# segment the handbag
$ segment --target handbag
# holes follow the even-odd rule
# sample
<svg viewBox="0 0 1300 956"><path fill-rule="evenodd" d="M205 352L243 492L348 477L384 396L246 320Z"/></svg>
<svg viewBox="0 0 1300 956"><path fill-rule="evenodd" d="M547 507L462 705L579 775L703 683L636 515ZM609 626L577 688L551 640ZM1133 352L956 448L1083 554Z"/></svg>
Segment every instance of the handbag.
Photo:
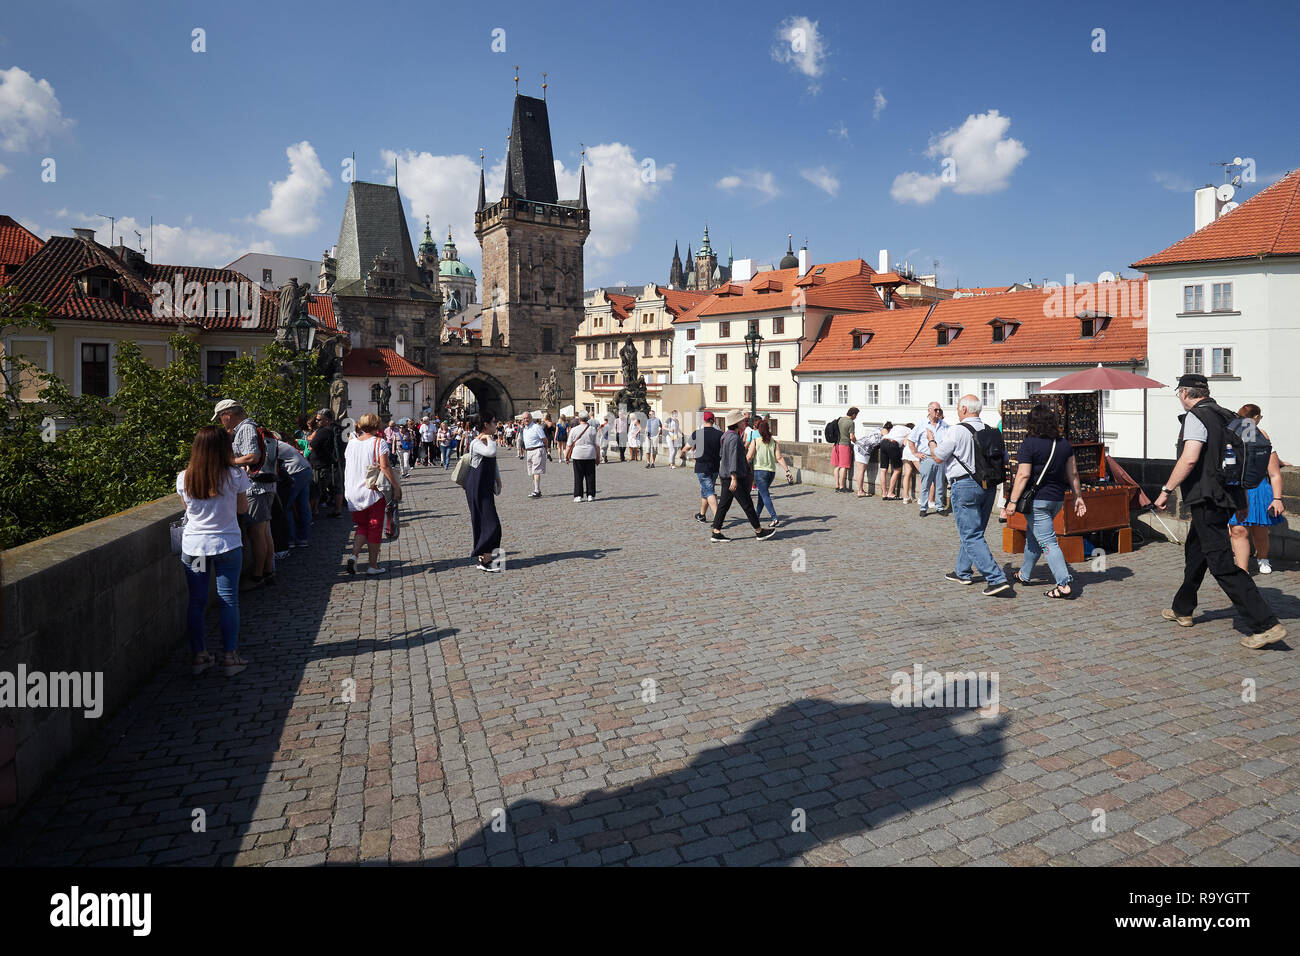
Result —
<svg viewBox="0 0 1300 956"><path fill-rule="evenodd" d="M452 480L462 488L466 487L470 469L470 453L465 453L460 456L452 472Z"/></svg>
<svg viewBox="0 0 1300 956"><path fill-rule="evenodd" d="M365 483L367 487L381 494L386 500L391 499L393 492L392 484L384 474L378 463L379 459L378 446L381 440L377 436L372 440L373 444L372 453L372 462L367 464L365 479Z"/></svg>
<svg viewBox="0 0 1300 956"><path fill-rule="evenodd" d="M1053 441L1048 459L1033 486L1025 490L1016 504L1016 509L1026 515L1032 506L1035 494L1044 477L1046 472L1050 467L1059 439Z"/></svg>

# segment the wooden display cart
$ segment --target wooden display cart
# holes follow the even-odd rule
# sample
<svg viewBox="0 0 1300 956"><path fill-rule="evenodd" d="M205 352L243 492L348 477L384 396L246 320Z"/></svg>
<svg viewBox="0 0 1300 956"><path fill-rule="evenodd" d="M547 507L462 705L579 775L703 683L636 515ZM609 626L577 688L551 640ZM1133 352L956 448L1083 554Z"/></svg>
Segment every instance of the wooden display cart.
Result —
<svg viewBox="0 0 1300 956"><path fill-rule="evenodd" d="M1063 507L1053 520L1058 542L1067 562L1076 563L1084 560L1084 535L1104 531L1116 531L1118 554L1132 551L1132 534L1128 507L1138 487L1107 474L1105 445L1097 440L1095 396L1063 394L1002 401L1004 436L1010 459L1010 479L1004 489L1004 498L1009 497L1016 469L1015 452L1024 436L1023 421L1028 409L1040 401L1055 405L1066 428L1065 436L1072 444L1087 512L1082 518L1075 516L1073 491L1067 490ZM1018 511L1009 517L1003 531L1003 551L1018 555L1025 550L1026 517Z"/></svg>

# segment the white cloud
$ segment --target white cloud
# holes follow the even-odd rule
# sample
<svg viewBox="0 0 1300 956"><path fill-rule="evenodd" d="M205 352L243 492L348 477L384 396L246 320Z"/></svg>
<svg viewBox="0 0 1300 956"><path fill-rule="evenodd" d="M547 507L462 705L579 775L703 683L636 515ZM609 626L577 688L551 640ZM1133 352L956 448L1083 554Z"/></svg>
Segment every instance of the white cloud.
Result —
<svg viewBox="0 0 1300 956"><path fill-rule="evenodd" d="M638 157L629 146L615 142L587 147L586 174L588 205L593 211L585 267L588 276L596 274L608 260L632 249L638 232L641 206L657 197L660 184L671 181L675 165L655 163L651 157ZM395 158L399 161L399 184L410 205L413 229L422 234L424 215L430 216L434 237L441 245L450 224L460 257L480 272L481 252L473 233L479 174L479 160L463 155L435 156L426 152L385 150L381 157L390 171ZM577 199L579 184L579 169L554 160L559 198ZM486 170L485 187L488 203L500 198L504 185L504 156Z"/></svg>
<svg viewBox="0 0 1300 956"><path fill-rule="evenodd" d="M6 70L0 70L0 148L12 152L22 151L33 145L45 142L50 136L73 125L75 121L62 117L61 106L52 86L47 80L35 80L30 74L16 66Z"/></svg>
<svg viewBox="0 0 1300 956"><path fill-rule="evenodd" d="M70 234L72 226L96 229L96 241L105 246L123 242L130 248L146 247L149 261L172 265L202 266L215 268L224 266L246 252L277 253L273 244L264 240L250 241L247 237L193 225L190 217L181 227L153 222L153 247L150 251L150 225L147 219L142 222L132 217L118 217L110 233L109 223L99 216L60 210L54 215L67 223L65 231ZM135 231L142 233L138 241Z"/></svg>
<svg viewBox="0 0 1300 956"><path fill-rule="evenodd" d="M780 191L771 172L755 169L741 171L738 175L730 175L722 177L716 184L717 188L729 191L743 189L759 193L762 197L761 201L767 201L778 195Z"/></svg>
<svg viewBox="0 0 1300 956"><path fill-rule="evenodd" d="M873 120L877 119L887 106L887 100L884 95L881 88L876 88L873 98Z"/></svg>
<svg viewBox="0 0 1300 956"><path fill-rule="evenodd" d="M818 22L803 16L792 16L783 21L778 27L771 51L772 58L777 62L791 64L797 72L814 81L824 73L827 53L826 45L819 33ZM817 92L819 86L814 82L809 85L810 92Z"/></svg>
<svg viewBox="0 0 1300 956"><path fill-rule="evenodd" d="M1005 136L1011 121L994 109L985 113L969 115L962 125L932 138L925 155L942 160L944 168L942 174L901 173L894 179L890 195L897 201L925 204L933 201L945 186L960 194L984 194L1007 189L1011 174L1029 153L1022 142Z"/></svg>
<svg viewBox="0 0 1300 956"><path fill-rule="evenodd" d="M1186 192L1191 191L1195 188L1191 180L1184 176L1163 172L1155 172L1153 176L1154 181L1167 190L1175 192Z"/></svg>
<svg viewBox="0 0 1300 956"><path fill-rule="evenodd" d="M588 147L586 180L589 206L592 210L590 235L586 247L594 256L591 268L594 274L603 267L602 261L629 251L635 242L639 225L639 210L643 204L657 197L660 184L672 180L675 164L659 164L651 157L637 157L629 146L615 142ZM577 198L580 172L575 168L566 169L558 159L555 163L558 190L561 198Z"/></svg>
<svg viewBox="0 0 1300 956"><path fill-rule="evenodd" d="M4 165L0 163L0 178L2 178L9 172L8 168Z"/></svg>
<svg viewBox="0 0 1300 956"><path fill-rule="evenodd" d="M253 221L272 233L288 235L302 235L313 231L320 226L321 220L316 214L316 207L330 183L330 178L322 166L312 145L307 140L288 146L286 153L290 166L289 175L284 179L270 184L271 196L270 205L255 216Z"/></svg>
<svg viewBox="0 0 1300 956"><path fill-rule="evenodd" d="M837 195L840 187L840 181L824 166L802 170L801 175L806 180L833 197Z"/></svg>
<svg viewBox="0 0 1300 956"><path fill-rule="evenodd" d="M848 139L849 132L843 121L840 120L837 127L828 128L828 133L842 139Z"/></svg>

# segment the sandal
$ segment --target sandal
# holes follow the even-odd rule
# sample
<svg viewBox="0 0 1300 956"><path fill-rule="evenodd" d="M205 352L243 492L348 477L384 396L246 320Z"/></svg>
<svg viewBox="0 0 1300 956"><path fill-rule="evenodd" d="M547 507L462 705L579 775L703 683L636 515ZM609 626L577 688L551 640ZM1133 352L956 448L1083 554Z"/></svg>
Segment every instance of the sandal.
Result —
<svg viewBox="0 0 1300 956"><path fill-rule="evenodd" d="M246 669L250 662L248 659L243 658L236 653L224 655L222 666L223 676L231 677L236 675Z"/></svg>
<svg viewBox="0 0 1300 956"><path fill-rule="evenodd" d="M1069 587L1069 585L1064 586L1056 586L1048 591L1044 592L1045 597L1052 599L1072 599L1076 596L1074 590L1062 590L1062 587Z"/></svg>
<svg viewBox="0 0 1300 956"><path fill-rule="evenodd" d="M209 652L204 651L196 655L192 663L192 673L196 678L214 665L214 656Z"/></svg>
<svg viewBox="0 0 1300 956"><path fill-rule="evenodd" d="M1015 577L1019 583L1025 586L1030 586L1032 582L1022 577L1017 570Z"/></svg>

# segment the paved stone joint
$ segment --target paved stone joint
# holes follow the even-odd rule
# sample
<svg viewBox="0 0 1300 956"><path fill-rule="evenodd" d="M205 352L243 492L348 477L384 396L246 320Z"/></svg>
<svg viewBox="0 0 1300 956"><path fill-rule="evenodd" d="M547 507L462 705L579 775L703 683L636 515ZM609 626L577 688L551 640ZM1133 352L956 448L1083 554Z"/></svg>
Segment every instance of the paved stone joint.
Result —
<svg viewBox="0 0 1300 956"><path fill-rule="evenodd" d="M1110 559L1106 572L1075 566L1082 593L1073 603L1044 600L1045 580L1005 601L942 582L956 550L952 518L917 519L911 508L799 486L773 489L784 522L777 539L755 543L737 521L732 544L708 545L708 527L692 521L698 490L691 472L618 463L598 468L598 501L573 504L567 468L552 463L541 501L524 498L530 484L513 458L504 459L505 574L485 575L472 566L465 497L441 469L412 473L400 540L383 548L388 574L378 579L341 573L348 521L320 521L310 548L285 562L277 588L243 596L243 646L254 665L235 679L189 676L179 634L177 657L0 839L0 864L309 864L368 861L457 863L938 864L1296 864L1300 818L1296 768L1300 739L1300 680L1288 652L1241 649L1226 598L1207 583L1193 629L1160 620L1181 573L1180 549L1159 543ZM891 675L923 671L997 673L1000 699L995 717L964 708L893 707ZM1291 568L1259 583L1285 623L1300 616Z"/></svg>

